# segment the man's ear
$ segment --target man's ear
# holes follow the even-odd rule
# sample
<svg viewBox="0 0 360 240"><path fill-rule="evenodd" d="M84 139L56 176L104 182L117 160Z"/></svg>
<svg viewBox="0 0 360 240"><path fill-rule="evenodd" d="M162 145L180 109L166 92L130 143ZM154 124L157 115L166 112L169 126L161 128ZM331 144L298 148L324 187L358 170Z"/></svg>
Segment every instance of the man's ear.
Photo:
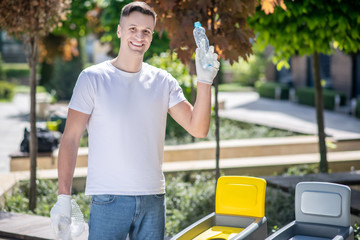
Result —
<svg viewBox="0 0 360 240"><path fill-rule="evenodd" d="M120 24L118 24L117 33L118 38L121 38L121 28Z"/></svg>

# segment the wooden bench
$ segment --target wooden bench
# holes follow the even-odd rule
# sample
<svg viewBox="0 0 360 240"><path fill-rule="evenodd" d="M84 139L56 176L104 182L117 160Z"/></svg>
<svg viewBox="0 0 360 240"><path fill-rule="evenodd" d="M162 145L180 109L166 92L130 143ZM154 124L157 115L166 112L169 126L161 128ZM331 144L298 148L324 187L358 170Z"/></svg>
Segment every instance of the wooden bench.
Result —
<svg viewBox="0 0 360 240"><path fill-rule="evenodd" d="M30 168L30 163L29 159L30 159L29 153L23 152L16 152L10 155L11 160L10 163L10 171L22 171L29 170ZM37 156L37 167L40 169L47 169L56 168L57 166L54 158L52 152L47 152L43 153L38 153Z"/></svg>

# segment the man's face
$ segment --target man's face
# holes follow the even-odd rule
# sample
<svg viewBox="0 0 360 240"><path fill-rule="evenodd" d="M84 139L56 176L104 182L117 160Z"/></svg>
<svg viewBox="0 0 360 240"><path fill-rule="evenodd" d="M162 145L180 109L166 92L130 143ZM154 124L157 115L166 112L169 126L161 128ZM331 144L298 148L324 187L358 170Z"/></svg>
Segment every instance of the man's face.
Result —
<svg viewBox="0 0 360 240"><path fill-rule="evenodd" d="M120 25L118 27L117 34L120 39L121 37L121 44L120 49L126 50L134 53L139 55L143 55L147 51L150 46L152 39L154 28L154 20L152 16L143 14L137 11L130 13L130 15L122 18Z"/></svg>

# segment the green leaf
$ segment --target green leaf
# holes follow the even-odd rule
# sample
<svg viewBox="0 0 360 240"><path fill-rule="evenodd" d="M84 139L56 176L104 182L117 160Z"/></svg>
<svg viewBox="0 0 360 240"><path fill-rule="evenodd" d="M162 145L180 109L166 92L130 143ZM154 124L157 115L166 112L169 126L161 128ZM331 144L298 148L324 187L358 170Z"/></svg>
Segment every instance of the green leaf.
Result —
<svg viewBox="0 0 360 240"><path fill-rule="evenodd" d="M280 60L276 66L277 70L279 71L284 67L287 69L291 68L290 67L289 63L287 62L289 61L281 60L281 62Z"/></svg>

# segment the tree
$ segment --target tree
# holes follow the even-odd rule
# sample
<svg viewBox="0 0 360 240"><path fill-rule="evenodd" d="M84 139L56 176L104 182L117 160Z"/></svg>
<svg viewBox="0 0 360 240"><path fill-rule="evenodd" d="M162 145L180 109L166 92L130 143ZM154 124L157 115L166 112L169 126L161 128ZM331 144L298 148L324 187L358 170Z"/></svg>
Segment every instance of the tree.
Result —
<svg viewBox="0 0 360 240"><path fill-rule="evenodd" d="M85 44L84 37L90 33L96 32L97 28L101 28L98 17L100 9L97 5L95 0L78 0L76 1L72 1L69 14L67 14L67 20L63 22L61 26L56 28L52 33L42 38L40 42L40 55L39 59L41 63L41 72L40 85L45 86L48 91L55 90L56 94L58 100L70 100L75 81L82 70L86 61Z"/></svg>
<svg viewBox="0 0 360 240"><path fill-rule="evenodd" d="M251 39L255 38L254 32L248 25L247 18L255 13L256 6L259 4L258 0L246 0L242 1L224 0L190 0L182 1L170 0L166 1L154 0L146 0L154 9L158 15L158 19L156 28L160 33L166 31L170 39L170 47L172 51L176 51L180 60L184 63L189 63L195 51L196 47L193 37L194 22L200 21L203 27L208 30L206 33L209 39L210 44L213 45L220 58L227 60L232 64L242 58L245 60L253 53ZM215 132L216 138L216 180L220 177L219 163L220 149L218 106L218 78L214 80L215 94L215 124L216 128ZM261 0L262 9L268 13L273 12L275 5L280 5L285 8L282 0Z"/></svg>
<svg viewBox="0 0 360 240"><path fill-rule="evenodd" d="M319 142L320 162L320 172L328 172L327 151L325 141L323 106L323 97L320 73L319 53L329 54L333 52L338 48L346 53L353 53L360 50L360 18L359 14L360 8L360 1L330 0L323 3L312 0L305 0L303 1L286 1L287 12L277 7L272 15L266 15L262 12L258 11L256 15L249 19L251 25L258 34L256 42L264 47L269 44L274 47L274 62L278 64L278 68L289 65L286 63L290 57L296 55L312 55L312 62L313 76L315 88L315 100Z"/></svg>
<svg viewBox="0 0 360 240"><path fill-rule="evenodd" d="M38 57L38 42L40 37L44 36L53 30L57 26L61 25L61 21L66 19L65 15L71 1L67 0L34 0L30 1L26 0L15 0L11 1L0 1L0 27L9 34L20 38L23 42L26 55L30 70L30 144L30 182L29 205L29 210L34 211L36 204L36 174L37 146L36 123L36 68Z"/></svg>

